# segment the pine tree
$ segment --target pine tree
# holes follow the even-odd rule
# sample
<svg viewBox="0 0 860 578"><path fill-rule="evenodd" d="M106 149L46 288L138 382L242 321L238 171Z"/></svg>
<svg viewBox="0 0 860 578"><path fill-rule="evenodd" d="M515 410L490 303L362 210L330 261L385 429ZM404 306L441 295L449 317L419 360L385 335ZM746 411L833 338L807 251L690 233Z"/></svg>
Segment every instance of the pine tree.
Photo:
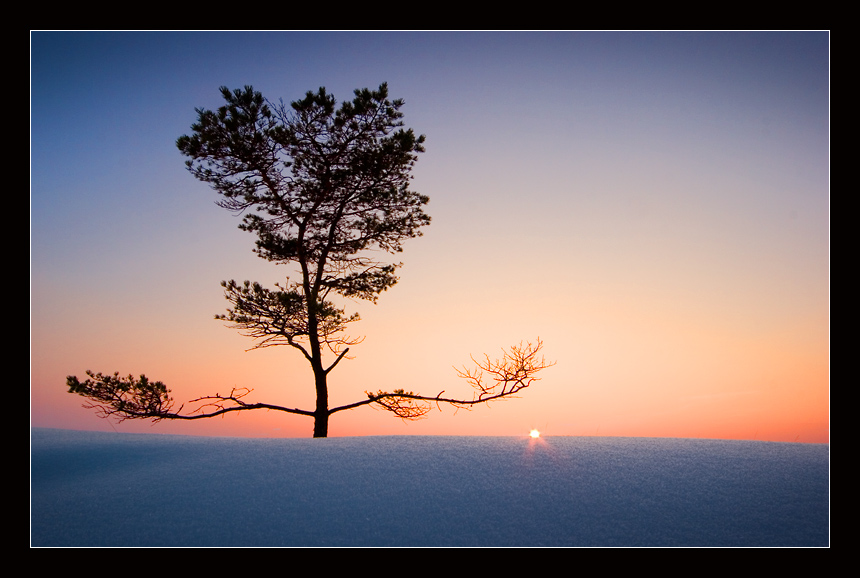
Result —
<svg viewBox="0 0 860 578"><path fill-rule="evenodd" d="M429 198L411 190L412 170L426 138L403 127L402 99L390 100L386 83L375 90L355 90L354 99L340 104L322 88L289 105L271 103L250 86L232 91L220 88L225 104L215 111L200 109L191 134L179 138L176 145L185 157L188 170L220 195L219 205L242 216L240 228L256 235L256 254L270 262L294 266L300 278L268 289L255 282L222 281L229 307L226 314L215 316L255 339L255 347L287 345L301 352L313 370L317 404L313 411L244 402L248 389L202 398L203 410L189 415L173 411L168 389L161 382L91 373L84 383L71 375L67 380L69 391L90 398L89 406L122 419L199 419L234 411L265 408L314 417L314 437L327 437L329 415L373 402L407 420L425 416L433 402L465 406L511 396L535 380L534 374L549 365L537 355L542 343L514 347L497 363L485 358L476 371L465 370L459 374L477 389L472 401L424 396L402 390L366 392L367 398L347 406L328 408L327 376L358 341L345 336L344 329L359 316L349 315L332 300L338 296L373 301L397 282L396 271L401 264L377 260L379 254L398 254L405 240L418 237L431 220L423 209ZM493 384L483 384L482 370L493 376ZM335 356L331 364L325 362L326 351Z"/></svg>

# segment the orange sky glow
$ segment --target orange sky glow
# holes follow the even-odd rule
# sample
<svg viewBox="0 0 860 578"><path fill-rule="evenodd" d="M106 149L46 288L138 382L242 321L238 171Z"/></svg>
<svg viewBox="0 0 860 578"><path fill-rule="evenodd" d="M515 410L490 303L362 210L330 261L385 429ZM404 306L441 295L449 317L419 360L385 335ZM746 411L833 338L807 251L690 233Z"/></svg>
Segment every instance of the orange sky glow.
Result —
<svg viewBox="0 0 860 578"><path fill-rule="evenodd" d="M343 301L346 311L362 315L350 333L366 337L330 375L330 407L362 400L366 390L397 389L472 397L454 369L523 341L542 340L550 367L518 398L460 411L445 407L410 423L368 406L331 416L331 436L428 435L557 436L615 436L713 438L816 443L829 442L829 34L337 33L32 33L31 43L31 427L216 436L311 437L311 418L261 410L190 422L109 422L98 418L65 390L65 378L89 370L146 376L165 382L179 404L203 395L250 387L249 401L313 408L313 372L297 352L286 346L247 351L254 343L212 317L227 307L219 281L252 279L271 287L291 272L254 256L252 236L236 228L240 220L215 205L217 195L186 172L174 141L196 121L194 107L219 107L218 87L252 84L270 99L290 101L322 85L342 101L356 88L388 82L392 96L405 98L405 124L427 135L426 151L416 164L414 189L430 197L431 225L392 260L404 262L400 282L374 303Z"/></svg>

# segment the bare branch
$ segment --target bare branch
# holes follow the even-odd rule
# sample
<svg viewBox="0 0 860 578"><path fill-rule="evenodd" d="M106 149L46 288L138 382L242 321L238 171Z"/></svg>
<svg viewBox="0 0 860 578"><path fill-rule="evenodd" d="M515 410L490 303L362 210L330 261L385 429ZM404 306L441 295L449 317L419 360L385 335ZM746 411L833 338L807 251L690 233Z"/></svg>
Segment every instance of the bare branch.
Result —
<svg viewBox="0 0 860 578"><path fill-rule="evenodd" d="M469 382L476 391L476 396L471 403L480 403L504 397L512 397L521 390L526 388L539 379L535 375L540 371L555 364L555 362L547 362L543 356L537 357L543 346L542 340L538 339L535 345L529 343L511 347L509 351L503 351L504 355L502 359L491 361L487 354L481 362L471 358L476 365L474 369L465 368L456 370L459 376ZM485 372L490 379L491 384L484 381Z"/></svg>
<svg viewBox="0 0 860 578"><path fill-rule="evenodd" d="M539 338L535 344L529 343L511 347L509 351L503 351L503 358L492 361L486 354L483 361L472 360L477 364L475 368L456 369L458 375L469 383L475 390L472 399L463 399L443 397L444 391L434 397L421 395L399 389L392 392L379 391L375 393L367 392L368 400L332 410L332 412L355 407L369 403L374 403L406 420L422 419L430 410L433 403L439 404L444 403L460 408L469 408L475 405L505 398L513 398L521 391L540 379L535 375L545 368L553 366L556 362L548 362L539 353L544 345Z"/></svg>
<svg viewBox="0 0 860 578"><path fill-rule="evenodd" d="M325 373L328 374L345 356L348 351L349 351L349 347L347 347L341 352L340 353L333 363L326 369L325 368Z"/></svg>

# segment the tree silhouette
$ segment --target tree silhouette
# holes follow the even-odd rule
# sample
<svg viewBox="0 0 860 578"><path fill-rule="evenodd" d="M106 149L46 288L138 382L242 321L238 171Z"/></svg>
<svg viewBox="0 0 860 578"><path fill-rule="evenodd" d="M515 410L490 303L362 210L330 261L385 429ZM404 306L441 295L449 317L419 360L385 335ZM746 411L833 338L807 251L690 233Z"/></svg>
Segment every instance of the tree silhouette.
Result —
<svg viewBox="0 0 860 578"><path fill-rule="evenodd" d="M330 300L336 296L376 301L380 293L395 285L397 264L378 261L377 255L400 253L404 240L418 236L431 219L423 210L429 198L410 190L411 172L426 138L402 127L401 99L389 100L386 83L377 90L356 89L354 99L339 106L323 87L288 105L270 103L250 86L232 91L220 88L226 103L215 111L196 109L198 116L191 133L176 140L190 172L221 195L220 206L243 216L239 227L256 235L256 253L263 259L296 267L300 281L287 281L270 290L252 282L222 281L230 308L219 318L256 340L254 348L287 345L299 350L313 369L316 398L315 409L305 410L244 401L250 390L240 389L191 401L199 405L188 414L174 409L170 392L162 382L87 371L88 379L67 378L69 392L85 396L102 417L125 419L202 419L230 412L265 408L314 417L314 437L327 437L329 415L373 403L407 420L424 418L434 402L465 407L513 396L536 380L535 374L550 365L539 355L542 343L514 346L499 360L476 361L476 368L457 372L476 389L472 399L426 396L403 390L368 392L365 400L329 409L327 376L359 340L344 335L347 325L359 319L357 314L348 315Z"/></svg>

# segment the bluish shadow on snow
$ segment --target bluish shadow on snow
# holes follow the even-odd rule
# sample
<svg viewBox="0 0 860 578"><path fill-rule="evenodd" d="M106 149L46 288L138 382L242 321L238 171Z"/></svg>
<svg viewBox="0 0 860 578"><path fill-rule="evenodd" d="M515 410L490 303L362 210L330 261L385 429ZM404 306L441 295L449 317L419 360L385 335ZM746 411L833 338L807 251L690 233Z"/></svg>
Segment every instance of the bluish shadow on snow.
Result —
<svg viewBox="0 0 860 578"><path fill-rule="evenodd" d="M101 433L37 429L31 431L31 546L829 546L829 449L828 445L712 440L644 438L551 437L535 440L507 437L368 437L316 439L247 439Z"/></svg>

